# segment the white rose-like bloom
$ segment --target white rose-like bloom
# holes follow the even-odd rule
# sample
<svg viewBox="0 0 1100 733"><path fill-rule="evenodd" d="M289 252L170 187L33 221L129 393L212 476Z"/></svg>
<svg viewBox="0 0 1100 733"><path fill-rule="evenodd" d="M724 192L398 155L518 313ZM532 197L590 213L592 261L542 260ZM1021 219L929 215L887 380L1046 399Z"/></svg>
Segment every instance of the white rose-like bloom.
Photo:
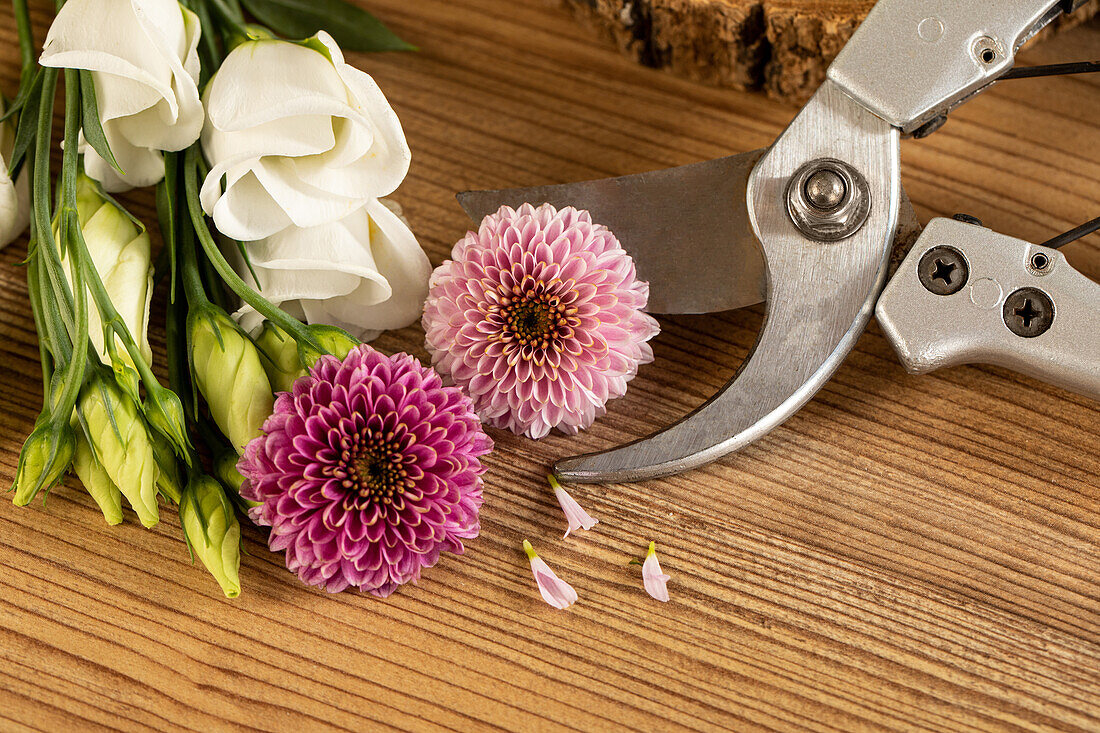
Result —
<svg viewBox="0 0 1100 733"><path fill-rule="evenodd" d="M16 180L12 180L8 165L14 145L15 129L14 122L10 119L0 125L0 249L18 237L27 227L29 219L29 207L27 173L25 166ZM5 111L5 105L0 97L0 115Z"/></svg>
<svg viewBox="0 0 1100 733"><path fill-rule="evenodd" d="M308 228L340 220L373 200L393 192L406 175L411 157L399 120L372 77L345 63L339 47L327 33L321 32L305 44L268 39L243 42L230 53L204 92L208 119L202 135L203 150L212 167L200 191L203 208L223 235L242 241L262 240L290 227Z"/></svg>
<svg viewBox="0 0 1100 733"><path fill-rule="evenodd" d="M123 177L81 138L80 152L84 154L86 173L110 192L157 184L164 176L163 151L182 151L197 140L205 120L197 86L200 68L197 50L201 27L196 15L173 0L68 0L58 13L48 33L40 61L43 66L90 70L93 76L101 125Z"/></svg>
<svg viewBox="0 0 1100 733"><path fill-rule="evenodd" d="M374 199L341 220L308 228L288 227L264 240L245 244L263 297L305 322L337 325L364 342L374 339L382 330L402 328L420 319L432 266L394 202ZM234 316L245 330L256 332L262 325L262 317L246 304ZM257 285L235 245L229 254L238 273L251 285Z"/></svg>

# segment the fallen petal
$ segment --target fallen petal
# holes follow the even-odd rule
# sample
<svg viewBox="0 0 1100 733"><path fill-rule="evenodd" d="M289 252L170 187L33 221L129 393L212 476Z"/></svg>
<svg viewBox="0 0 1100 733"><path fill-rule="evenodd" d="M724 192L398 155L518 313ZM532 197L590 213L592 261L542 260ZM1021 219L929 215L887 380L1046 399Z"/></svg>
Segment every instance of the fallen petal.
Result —
<svg viewBox="0 0 1100 733"><path fill-rule="evenodd" d="M535 552L530 542L524 539L523 546L530 561L533 574L541 595L546 603L558 609L563 610L567 609L577 601L578 595L572 587L557 576Z"/></svg>
<svg viewBox="0 0 1100 733"><path fill-rule="evenodd" d="M642 576L645 589L650 596L659 601L668 603L669 597L666 585L671 576L662 573L655 549L655 542L650 542L647 555L642 567Z"/></svg>
<svg viewBox="0 0 1100 733"><path fill-rule="evenodd" d="M580 529L589 530L599 522L590 516L571 496L560 484L554 475L550 474L548 479L568 523L564 537L568 537L570 532Z"/></svg>

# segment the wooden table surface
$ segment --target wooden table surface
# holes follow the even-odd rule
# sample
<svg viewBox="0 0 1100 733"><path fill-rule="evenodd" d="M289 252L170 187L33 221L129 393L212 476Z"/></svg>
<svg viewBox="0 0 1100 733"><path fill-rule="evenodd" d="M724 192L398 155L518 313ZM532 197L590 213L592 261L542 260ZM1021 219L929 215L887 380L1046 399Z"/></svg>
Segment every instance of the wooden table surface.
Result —
<svg viewBox="0 0 1100 733"><path fill-rule="evenodd" d="M1099 730L1100 711L1100 405L1001 369L965 366L918 378L906 376L874 324L829 385L795 417L740 454L682 476L640 484L579 487L572 493L601 523L563 542L563 518L542 476L555 456L611 446L679 417L719 388L750 349L762 317L760 308L718 316L663 318L655 359L594 428L577 438L554 435L538 443L498 432L487 475L481 537L387 600L319 592L300 585L254 527L245 530L241 598L226 600L203 568L190 564L173 511L152 531L133 520L108 528L90 498L70 482L27 509L0 502L0 729L269 729L537 730ZM398 195L435 264L469 226L452 195L460 189L569 181L681 164L768 145L796 111L756 95L708 88L635 66L593 40L556 6L529 0L370 0L368 5L422 51L355 59L377 79L399 112L415 155L411 174ZM903 178L922 218L967 211L999 231L1040 241L1100 213L1100 79L1007 82L960 109L941 133L903 144ZM39 366L18 243L0 254L0 480L11 483L19 446L40 407ZM520 546L524 537L577 589L581 600L566 613L540 601ZM1092 24L1024 55L1028 64L1100 56L1100 27ZM657 540L673 600L661 605L644 594L636 564L650 539ZM17 77L14 25L5 11L0 22L0 88L12 95ZM1065 248L1075 266L1100 280L1100 236ZM419 326L380 338L379 348L424 354ZM149 196L126 199L151 224ZM33 14L42 38L49 13L41 2Z"/></svg>

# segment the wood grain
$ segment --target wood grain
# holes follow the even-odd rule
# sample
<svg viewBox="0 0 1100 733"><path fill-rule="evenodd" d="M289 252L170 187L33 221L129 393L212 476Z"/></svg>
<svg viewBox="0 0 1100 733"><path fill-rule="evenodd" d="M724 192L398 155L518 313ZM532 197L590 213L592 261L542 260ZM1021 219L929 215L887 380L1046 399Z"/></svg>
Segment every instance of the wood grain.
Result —
<svg viewBox="0 0 1100 733"><path fill-rule="evenodd" d="M541 476L553 458L633 439L697 406L729 378L751 347L762 313L752 310L663 320L654 361L593 429L573 439L556 434L538 443L495 431L481 532L462 558L451 557L387 601L307 590L266 550L263 532L246 528L241 598L226 601L203 569L190 564L173 511L148 532L132 519L112 529L75 483L57 488L45 504L22 509L0 502L0 730L522 730L1094 731L1100 729L1100 414L1097 403L990 366L957 368L918 378L906 376L874 325L829 385L796 416L746 451L698 471L646 484L579 487L572 493L601 523L593 530L562 541L563 519ZM415 155L411 174L398 196L436 264L469 225L452 197L456 190L567 181L681 164L769 144L795 111L761 96L705 87L640 67L593 41L554 5L494 0L371 0L367 5L422 51L352 59L376 78L400 114ZM1005 83L960 109L939 134L903 145L904 182L922 218L964 211L1007 233L1039 241L1100 213L1100 80L1066 79ZM18 243L0 254L0 481L12 481L18 448L39 408L38 363ZM526 536L581 595L573 610L556 612L539 600L519 544ZM1078 28L1024 56L1028 64L1098 55L1100 27ZM659 605L643 593L635 558L656 539L673 600ZM0 87L11 95L18 75L11 18L0 13ZM1100 279L1100 236L1065 248L1075 266ZM423 355L421 329L415 326L380 338L378 347ZM137 215L154 222L149 196L127 198ZM37 3L33 19L44 29L48 5ZM154 327L152 341L161 361L163 332Z"/></svg>
<svg viewBox="0 0 1100 733"><path fill-rule="evenodd" d="M875 3L876 0L560 0L581 21L639 63L668 70L691 79L738 89L760 88L773 98L796 103L804 103L824 79L826 69ZM1100 13L1100 0L1090 0L1071 15L1064 15L1043 34L1079 24Z"/></svg>

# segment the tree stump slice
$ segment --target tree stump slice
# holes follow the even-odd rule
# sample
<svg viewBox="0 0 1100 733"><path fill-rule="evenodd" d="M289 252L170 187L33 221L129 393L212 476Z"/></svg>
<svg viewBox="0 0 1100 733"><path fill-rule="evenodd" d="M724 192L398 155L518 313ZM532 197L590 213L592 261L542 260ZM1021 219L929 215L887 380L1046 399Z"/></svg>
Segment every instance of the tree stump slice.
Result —
<svg viewBox="0 0 1100 733"><path fill-rule="evenodd" d="M623 52L646 65L659 68L706 83L740 89L763 89L769 96L798 104L804 103L824 79L826 69L872 7L875 0L561 0L580 19L614 42ZM1084 22L1100 14L1100 0L1091 0L1072 14L1063 16L1043 34Z"/></svg>

